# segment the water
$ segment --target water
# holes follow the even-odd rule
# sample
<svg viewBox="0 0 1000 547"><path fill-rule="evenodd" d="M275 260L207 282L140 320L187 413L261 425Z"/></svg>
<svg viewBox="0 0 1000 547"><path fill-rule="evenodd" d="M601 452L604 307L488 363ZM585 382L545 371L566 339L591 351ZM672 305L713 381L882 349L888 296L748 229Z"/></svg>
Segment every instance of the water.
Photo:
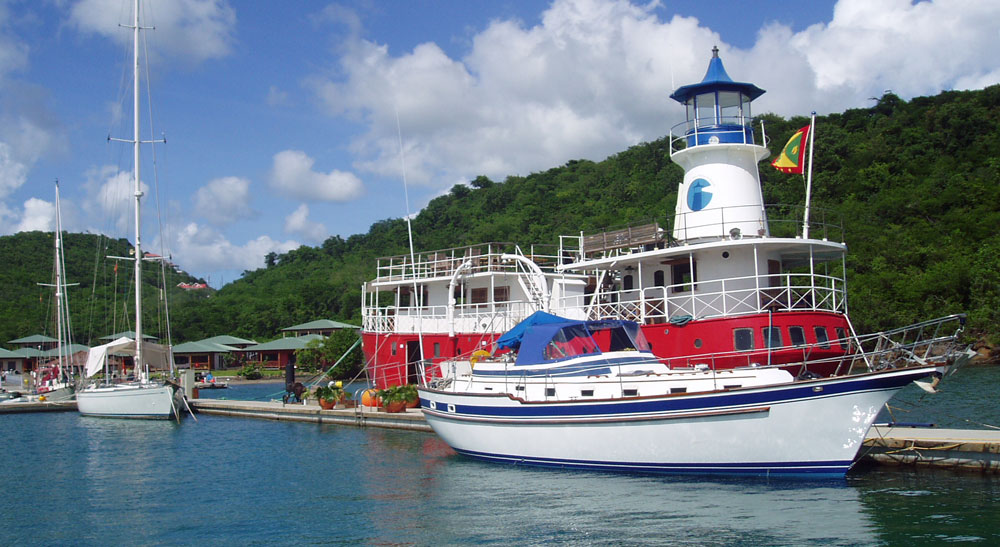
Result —
<svg viewBox="0 0 1000 547"><path fill-rule="evenodd" d="M845 480L816 481L623 475L527 468L480 463L456 455L432 434L202 415L183 424L84 418L75 413L43 413L0 416L3 489L0 504L0 544L211 544L234 545L311 544L529 544L842 545L934 545L957 542L993 545L1000 543L1000 477L963 472L877 469L854 472ZM929 399L907 389L898 402L907 407L907 421L964 421L957 409L979 421L997 422L1000 369L967 369L954 376L946 392ZM282 389L280 384L262 384L202 393L244 399L264 398ZM965 396L944 395L964 386Z"/></svg>

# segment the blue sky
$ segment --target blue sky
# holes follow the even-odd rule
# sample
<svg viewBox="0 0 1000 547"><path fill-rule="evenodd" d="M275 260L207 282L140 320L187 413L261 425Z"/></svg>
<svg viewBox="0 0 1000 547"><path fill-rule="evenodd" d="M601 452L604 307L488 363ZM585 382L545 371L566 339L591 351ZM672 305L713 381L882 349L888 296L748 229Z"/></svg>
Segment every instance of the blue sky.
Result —
<svg viewBox="0 0 1000 547"><path fill-rule="evenodd" d="M684 113L667 97L674 87L701 80L713 45L718 45L729 74L768 90L753 107L787 116L867 106L888 88L905 98L952 89L974 89L1000 82L1000 3L971 0L709 1L688 0L633 3L621 0L475 1L242 2L218 0L148 1L150 69L154 135L164 134L169 142L156 148L156 178L150 165L143 165L143 181L149 188L144 224L146 248L171 254L178 265L218 286L263 265L263 255L366 231L374 221L406 214L400 165L405 165L412 213L453 186L484 174L496 180L543 170L580 158L600 160L631 145L665 136ZM0 234L53 227L53 180L60 179L64 228L131 238L128 217L130 152L106 138L131 136L126 62L130 0L0 0ZM157 236L157 206L167 229ZM143 114L144 135L149 135L148 114Z"/></svg>

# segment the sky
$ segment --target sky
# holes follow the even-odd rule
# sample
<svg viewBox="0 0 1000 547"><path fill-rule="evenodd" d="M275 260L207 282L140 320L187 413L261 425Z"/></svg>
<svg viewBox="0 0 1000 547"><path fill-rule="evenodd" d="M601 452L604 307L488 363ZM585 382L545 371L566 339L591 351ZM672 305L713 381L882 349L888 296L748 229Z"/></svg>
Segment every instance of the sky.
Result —
<svg viewBox="0 0 1000 547"><path fill-rule="evenodd" d="M751 82L768 91L753 103L753 113L772 112L786 117L867 107L888 89L905 99L951 90L978 89L1000 82L1000 1L979 0L665 0L641 2L622 0L433 0L325 1L143 0L144 52L142 139L167 142L142 146L143 245L217 288L264 264L265 255L368 231L373 222L417 213L432 199L483 174L496 181L557 167L575 159L601 160L632 145L661 138L685 117L681 106L668 97L674 88L702 80L715 45L732 79ZM131 145L111 140L132 138L131 69L131 0L0 0L0 235L54 228L55 180L59 181L63 229L132 238Z"/></svg>

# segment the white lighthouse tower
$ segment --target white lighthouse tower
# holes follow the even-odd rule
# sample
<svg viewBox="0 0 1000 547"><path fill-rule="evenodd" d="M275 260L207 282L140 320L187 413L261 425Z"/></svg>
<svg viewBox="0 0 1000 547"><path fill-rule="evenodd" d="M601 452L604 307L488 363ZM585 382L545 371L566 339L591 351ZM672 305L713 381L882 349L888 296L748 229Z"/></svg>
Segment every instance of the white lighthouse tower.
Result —
<svg viewBox="0 0 1000 547"><path fill-rule="evenodd" d="M768 231L757 164L770 154L766 147L755 143L751 120L750 103L765 92L753 84L733 81L726 73L716 46L703 81L678 88L670 97L686 106L686 121L674 127L671 133L671 159L685 169L685 175L679 190L674 222L673 238L689 244L698 240L725 238L739 239L745 236L768 236Z"/></svg>

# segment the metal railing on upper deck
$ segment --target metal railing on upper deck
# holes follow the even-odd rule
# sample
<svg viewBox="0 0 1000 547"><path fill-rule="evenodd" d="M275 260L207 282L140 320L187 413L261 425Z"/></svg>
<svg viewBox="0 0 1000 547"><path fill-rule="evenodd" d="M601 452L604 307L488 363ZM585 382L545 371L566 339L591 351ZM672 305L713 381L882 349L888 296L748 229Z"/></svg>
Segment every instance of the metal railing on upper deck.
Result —
<svg viewBox="0 0 1000 547"><path fill-rule="evenodd" d="M557 245L530 245L526 252L518 244L503 242L490 242L467 246L420 252L415 254L415 262L408 254L381 258L377 259L377 273L374 283L422 280L433 278L450 277L461 267L464 274L472 274L484 272L504 272L514 274L519 273L519 266L513 261L505 259L502 255L509 254L520 255L535 263L544 271L551 271L559 262Z"/></svg>
<svg viewBox="0 0 1000 547"><path fill-rule="evenodd" d="M702 319L748 314L765 313L769 311L822 311L846 313L845 281L839 276L804 273L783 273L768 275L735 277L715 280L697 280L693 283L646 287L641 289L602 291L593 295L593 299L587 306L587 319L623 318L641 323L664 323L679 317Z"/></svg>

